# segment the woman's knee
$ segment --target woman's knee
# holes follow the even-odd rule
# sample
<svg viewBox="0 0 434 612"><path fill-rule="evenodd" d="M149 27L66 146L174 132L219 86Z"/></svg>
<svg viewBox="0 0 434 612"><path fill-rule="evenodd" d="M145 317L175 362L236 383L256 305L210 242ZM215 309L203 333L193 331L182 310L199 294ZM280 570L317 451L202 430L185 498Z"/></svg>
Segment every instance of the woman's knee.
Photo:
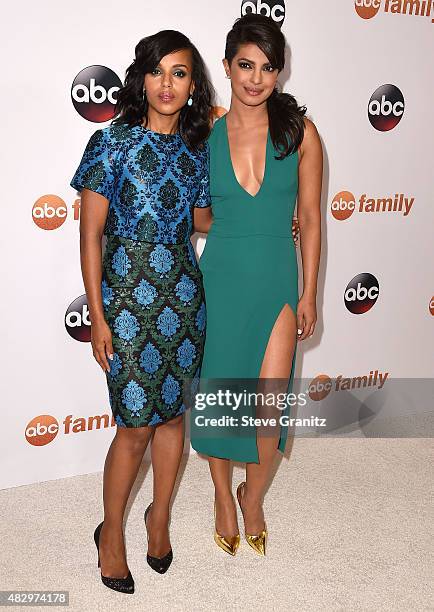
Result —
<svg viewBox="0 0 434 612"><path fill-rule="evenodd" d="M184 416L185 415L181 414L167 421L161 425L159 426L162 427L169 427L167 428L181 426L183 423Z"/></svg>
<svg viewBox="0 0 434 612"><path fill-rule="evenodd" d="M124 445L126 445L131 452L141 452L145 450L149 441L150 437L152 433L152 428L145 426L147 427L129 428L118 428L116 435L119 440L121 440Z"/></svg>
<svg viewBox="0 0 434 612"><path fill-rule="evenodd" d="M291 371L296 345L296 319L293 309L286 303L282 308L274 324L269 337L261 365L259 379L289 379Z"/></svg>

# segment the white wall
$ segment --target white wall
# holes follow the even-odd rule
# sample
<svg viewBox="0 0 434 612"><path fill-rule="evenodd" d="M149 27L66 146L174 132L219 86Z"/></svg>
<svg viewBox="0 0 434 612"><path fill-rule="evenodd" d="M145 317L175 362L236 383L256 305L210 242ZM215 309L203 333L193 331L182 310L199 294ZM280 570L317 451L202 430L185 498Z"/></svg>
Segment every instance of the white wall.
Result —
<svg viewBox="0 0 434 612"><path fill-rule="evenodd" d="M221 63L226 33L240 13L241 0L221 0L217 2L161 0L126 0L122 3L76 0L73 4L44 0L24 6L9 3L3 10L3 76L1 157L4 219L2 242L2 420L3 426L1 488L101 470L114 427L64 434L62 422L68 414L75 419L110 413L104 375L92 357L90 343L76 341L65 331L64 318L68 305L84 292L79 263L78 222L73 217L76 193L68 186L90 134L101 125L85 121L72 106L70 91L73 79L83 68L97 63L113 69L122 80L140 38L164 28L176 28L190 36L204 56L219 96L219 105L229 108L230 82L225 79ZM359 17L353 0L306 1L287 0L283 28L291 49L291 59L282 83L307 109L316 125L324 145L323 246L318 302L319 320L315 337L299 346L296 375L311 378L321 373L354 377L378 369L394 377L433 377L433 317L428 307L434 293L432 231L434 218L432 172L433 123L431 110L434 91L431 62L434 49L432 16L391 14L382 0L377 14L370 19ZM339 222L331 213L331 201L342 190L377 198L402 193L415 199L410 213L353 213L349 219ZM398 86L405 98L405 111L396 128L386 132L377 131L368 120L367 108L370 97L379 86L388 83ZM378 302L365 314L355 315L346 310L342 296L351 278L368 271L381 283ZM49 193L64 199L68 213L65 222L56 230L43 230L31 219L34 202ZM52 415L62 426L52 442L37 447L26 441L25 432L29 422L39 415Z"/></svg>

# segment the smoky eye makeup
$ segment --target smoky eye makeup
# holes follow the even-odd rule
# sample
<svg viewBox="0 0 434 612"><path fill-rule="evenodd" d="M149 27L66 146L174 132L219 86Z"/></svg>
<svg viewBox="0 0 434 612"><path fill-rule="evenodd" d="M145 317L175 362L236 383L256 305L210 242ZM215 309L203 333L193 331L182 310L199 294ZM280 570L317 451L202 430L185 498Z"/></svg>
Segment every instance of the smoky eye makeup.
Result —
<svg viewBox="0 0 434 612"><path fill-rule="evenodd" d="M252 63L245 60L239 60L238 62L238 66L242 69L251 69L252 67ZM275 71L275 67L274 67L270 64L266 64L263 66L263 70L271 73Z"/></svg>
<svg viewBox="0 0 434 612"><path fill-rule="evenodd" d="M176 69L173 73L173 75L179 78L184 78L187 74L186 72L182 70ZM162 72L161 69L157 68L155 68L149 73L153 76L158 76L163 73Z"/></svg>

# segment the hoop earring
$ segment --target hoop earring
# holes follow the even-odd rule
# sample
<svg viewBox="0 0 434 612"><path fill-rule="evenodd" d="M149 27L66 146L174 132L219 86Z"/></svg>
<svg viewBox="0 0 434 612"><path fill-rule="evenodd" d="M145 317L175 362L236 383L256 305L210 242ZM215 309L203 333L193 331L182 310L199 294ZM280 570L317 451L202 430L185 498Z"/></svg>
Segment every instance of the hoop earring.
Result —
<svg viewBox="0 0 434 612"><path fill-rule="evenodd" d="M190 108L193 104L193 98L191 94L187 102L187 104Z"/></svg>

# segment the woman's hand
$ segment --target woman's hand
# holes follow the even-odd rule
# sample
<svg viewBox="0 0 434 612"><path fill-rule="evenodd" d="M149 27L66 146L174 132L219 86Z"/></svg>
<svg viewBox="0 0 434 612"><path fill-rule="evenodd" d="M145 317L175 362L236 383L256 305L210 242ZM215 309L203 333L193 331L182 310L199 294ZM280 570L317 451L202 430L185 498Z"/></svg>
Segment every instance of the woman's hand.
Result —
<svg viewBox="0 0 434 612"><path fill-rule="evenodd" d="M293 218L292 225L292 233L295 245L296 244L297 244L299 236L300 230L298 220L298 218L294 216Z"/></svg>
<svg viewBox="0 0 434 612"><path fill-rule="evenodd" d="M113 355L112 334L108 325L104 319L102 319L91 323L91 343L94 357L104 371L110 372L110 369L108 359L113 360Z"/></svg>
<svg viewBox="0 0 434 612"><path fill-rule="evenodd" d="M313 335L317 319L316 306L316 299L308 296L302 295L298 303L297 310L297 338L299 341L304 339Z"/></svg>

